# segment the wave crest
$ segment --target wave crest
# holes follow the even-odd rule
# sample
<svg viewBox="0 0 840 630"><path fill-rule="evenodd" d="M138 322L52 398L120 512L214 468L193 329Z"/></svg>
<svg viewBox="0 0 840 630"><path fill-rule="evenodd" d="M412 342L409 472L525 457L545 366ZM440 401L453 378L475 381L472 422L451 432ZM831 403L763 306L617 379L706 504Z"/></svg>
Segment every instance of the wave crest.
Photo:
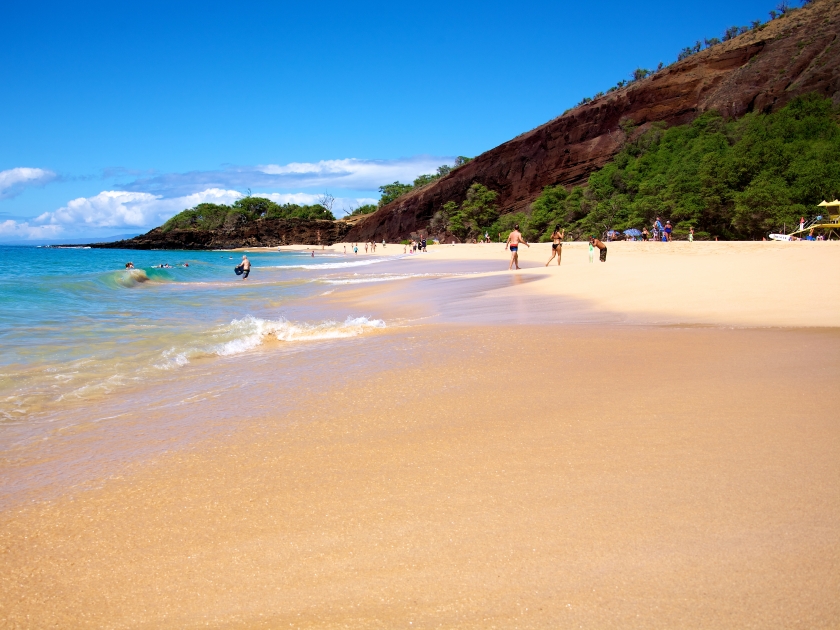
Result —
<svg viewBox="0 0 840 630"><path fill-rule="evenodd" d="M327 340L354 337L386 326L383 320L364 317L349 317L343 322L328 320L318 323L292 322L283 318L275 320L268 320L248 315L240 319L234 319L230 323L212 332L213 342L201 348L196 347L184 350L173 348L163 353L163 362L156 365L159 369L170 369L188 364L191 358L199 356L230 356L246 352L259 346L271 337L282 342L297 342Z"/></svg>

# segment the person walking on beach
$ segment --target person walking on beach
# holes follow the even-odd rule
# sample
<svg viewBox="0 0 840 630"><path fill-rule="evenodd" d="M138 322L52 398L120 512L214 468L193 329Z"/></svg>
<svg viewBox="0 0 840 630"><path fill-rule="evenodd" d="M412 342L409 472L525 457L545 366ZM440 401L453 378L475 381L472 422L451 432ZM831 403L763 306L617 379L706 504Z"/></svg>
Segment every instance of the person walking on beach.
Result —
<svg viewBox="0 0 840 630"><path fill-rule="evenodd" d="M688 238L689 242L693 242L694 238L694 227L690 227L689 232Z"/></svg>
<svg viewBox="0 0 840 630"><path fill-rule="evenodd" d="M671 242L672 226L670 222L671 221L666 221L665 230L664 228L665 235L665 239L663 239L667 242Z"/></svg>
<svg viewBox="0 0 840 630"><path fill-rule="evenodd" d="M551 236L552 242L552 256L546 264L547 267L556 255L558 267L561 263L562 247L562 241L566 230L560 230L560 226L556 225Z"/></svg>
<svg viewBox="0 0 840 630"><path fill-rule="evenodd" d="M242 275L244 280L248 278L251 268L251 264L249 260L246 255L243 255L241 263L235 269L236 275Z"/></svg>
<svg viewBox="0 0 840 630"><path fill-rule="evenodd" d="M607 248L605 244L601 241L593 236L591 236L589 240L591 246L597 247L600 251L600 262L606 262L607 252Z"/></svg>
<svg viewBox="0 0 840 630"><path fill-rule="evenodd" d="M518 262L518 249L520 244L524 244L529 247L530 246L519 231L519 224L515 224L514 229L510 234L506 242L506 249L509 248L511 252L511 261L509 265L509 270L515 265L516 270L520 269Z"/></svg>

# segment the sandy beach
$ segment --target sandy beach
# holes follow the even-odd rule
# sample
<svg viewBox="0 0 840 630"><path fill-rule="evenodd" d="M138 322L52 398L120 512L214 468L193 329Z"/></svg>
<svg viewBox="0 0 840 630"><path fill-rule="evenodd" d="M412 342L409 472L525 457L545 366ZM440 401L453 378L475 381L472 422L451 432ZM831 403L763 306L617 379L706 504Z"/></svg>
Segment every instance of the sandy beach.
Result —
<svg viewBox="0 0 840 630"><path fill-rule="evenodd" d="M610 243L607 263L589 262L586 243L564 244L562 266L544 267L551 250L545 243L522 249L520 272L508 272L504 245L431 246L428 252L356 268L309 302L325 312L357 312L389 322L388 328L349 342L320 342L312 356L277 365L272 342L226 363L201 364L201 377L215 382L236 371L242 380L223 396L191 405L156 405L138 396L132 412L138 428L124 438L136 444L150 439L141 426L185 426L212 420L220 430L193 436L164 453L103 465L83 484L50 480L50 493L13 496L0 514L0 619L3 627L158 628L671 628L837 628L840 620L840 419L830 386L840 378L840 286L830 278L840 258L836 243ZM34 444L2 467L8 478L65 456ZM66 446L81 459L108 441L107 425ZM390 245L374 256L402 255L402 247Z"/></svg>

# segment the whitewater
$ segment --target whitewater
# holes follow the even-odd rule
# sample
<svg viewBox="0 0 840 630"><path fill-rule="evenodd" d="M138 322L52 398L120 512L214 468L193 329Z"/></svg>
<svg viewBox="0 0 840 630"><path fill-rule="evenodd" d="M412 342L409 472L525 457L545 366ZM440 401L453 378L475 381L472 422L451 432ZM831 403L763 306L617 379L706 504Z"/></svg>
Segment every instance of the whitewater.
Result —
<svg viewBox="0 0 840 630"><path fill-rule="evenodd" d="M232 273L243 252L145 251L0 246L0 423L21 423L58 409L69 401L93 401L131 387L152 387L161 379L169 379L186 365L263 350L278 350L301 344L334 342L383 330L387 323L366 313L325 312L307 305L305 298L321 294L330 273L375 265L390 258L361 259L352 256L266 251L248 253L254 270L246 282ZM125 269L126 262L133 262L134 269Z"/></svg>

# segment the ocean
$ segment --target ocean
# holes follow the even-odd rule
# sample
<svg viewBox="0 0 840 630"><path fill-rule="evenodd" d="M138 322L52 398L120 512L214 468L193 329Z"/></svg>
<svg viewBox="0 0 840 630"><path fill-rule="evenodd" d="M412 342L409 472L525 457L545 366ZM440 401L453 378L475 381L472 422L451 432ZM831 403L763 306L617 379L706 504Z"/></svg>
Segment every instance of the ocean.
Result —
<svg viewBox="0 0 840 630"><path fill-rule="evenodd" d="M147 251L77 248L0 247L0 507L61 495L70 488L123 471L128 466L175 449L179 451L254 423L275 423L305 401L321 398L340 385L361 382L419 359L430 350L418 347L415 334L428 323L539 323L556 310L552 305L526 307L513 300L504 310L481 297L486 291L529 281L516 275L485 275L507 264L500 249L501 260L449 261L433 252L413 256L392 244L381 253L354 256L331 250L248 252L253 269L247 281L233 273L243 251ZM327 399L322 403L337 414L359 413ZM434 352L448 352L445 344Z"/></svg>
<svg viewBox="0 0 840 630"><path fill-rule="evenodd" d="M376 263L378 258L353 258L334 253L284 252L257 252L248 254L254 268L248 281L236 276L232 268L241 260L242 252L134 251L104 249L17 247L0 248L0 423L22 422L55 410L68 401L90 399L136 385L172 377L173 371L189 363L215 356L230 356L250 351L270 336L282 341L342 338L385 326L385 322L362 315L333 320L308 311L294 300L327 292L330 286L321 276ZM287 314L292 301L296 303L294 320ZM129 260L135 265L132 271L124 267Z"/></svg>

